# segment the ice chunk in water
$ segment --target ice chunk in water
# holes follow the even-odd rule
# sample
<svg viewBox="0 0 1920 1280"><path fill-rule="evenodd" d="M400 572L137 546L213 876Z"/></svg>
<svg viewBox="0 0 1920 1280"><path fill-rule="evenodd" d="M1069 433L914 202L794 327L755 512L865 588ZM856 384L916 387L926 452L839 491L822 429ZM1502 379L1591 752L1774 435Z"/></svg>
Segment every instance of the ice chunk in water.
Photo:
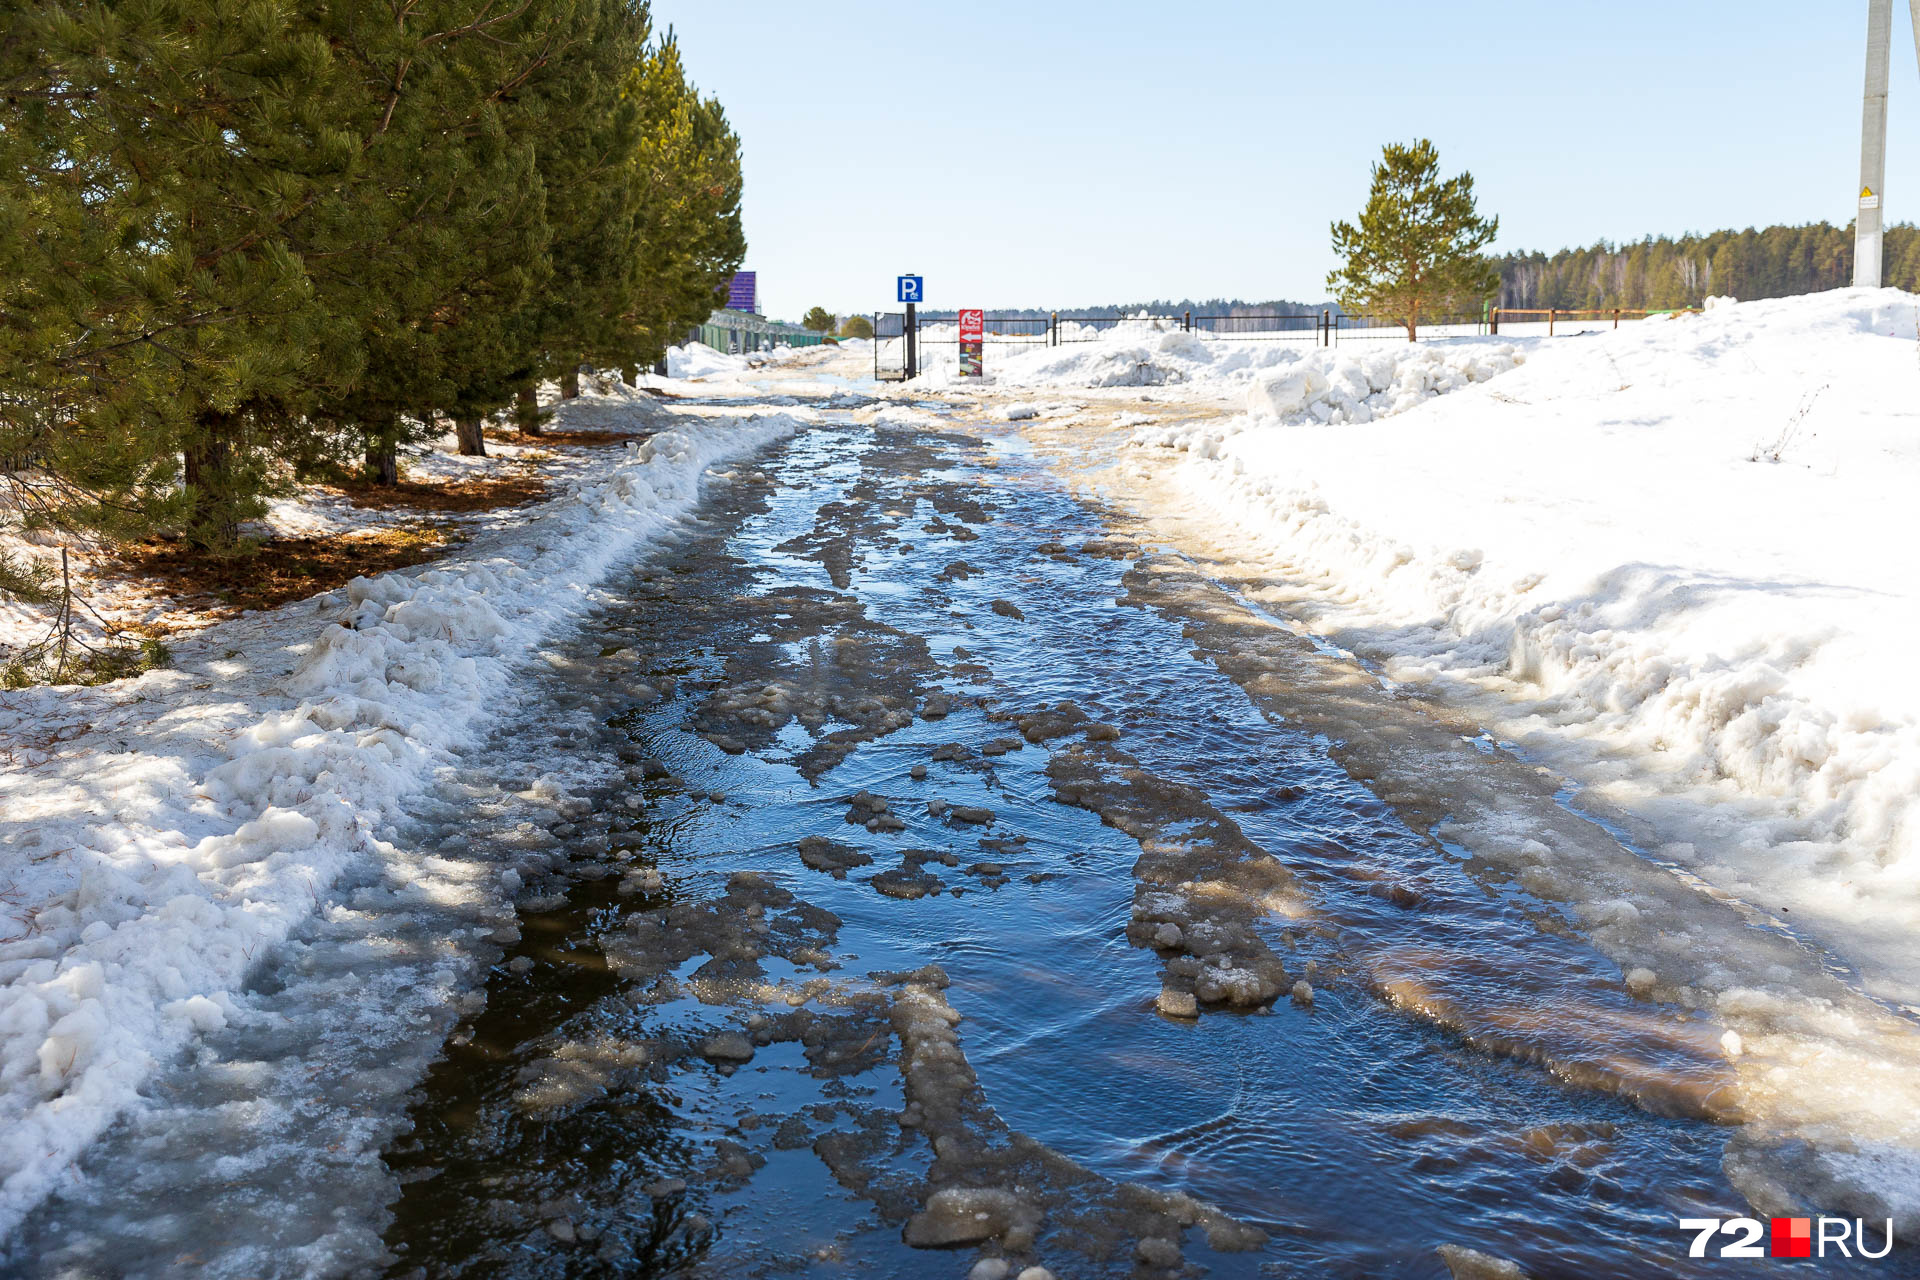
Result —
<svg viewBox="0 0 1920 1280"><path fill-rule="evenodd" d="M926 1209L909 1220L902 1235L908 1245L924 1248L945 1247L1004 1237L1020 1237L1029 1243L1040 1223L1040 1213L1012 1192L1001 1188L968 1188L948 1187L934 1193L928 1200Z"/></svg>

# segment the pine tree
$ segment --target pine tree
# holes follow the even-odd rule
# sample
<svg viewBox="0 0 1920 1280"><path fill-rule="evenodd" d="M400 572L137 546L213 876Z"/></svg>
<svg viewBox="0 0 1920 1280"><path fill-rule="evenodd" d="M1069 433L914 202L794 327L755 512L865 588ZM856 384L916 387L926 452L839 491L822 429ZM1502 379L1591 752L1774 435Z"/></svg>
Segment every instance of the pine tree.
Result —
<svg viewBox="0 0 1920 1280"><path fill-rule="evenodd" d="M1424 138L1411 145L1388 144L1373 169L1370 196L1357 225L1337 221L1332 228L1334 250L1345 262L1328 276L1327 286L1345 312L1384 315L1406 326L1409 341L1415 341L1421 316L1460 311L1495 295L1500 283L1497 269L1481 252L1497 235L1498 219L1483 219L1477 214L1470 173L1441 181L1437 149Z"/></svg>
<svg viewBox="0 0 1920 1280"><path fill-rule="evenodd" d="M836 324L835 314L822 307L814 306L807 311L801 321L802 326L815 332L828 333L832 332Z"/></svg>
<svg viewBox="0 0 1920 1280"><path fill-rule="evenodd" d="M172 382L138 259L129 260L122 239L143 225L114 193L123 180L109 157L83 141L102 115L85 81L62 71L69 43L97 38L73 31L67 14L17 1L0 6L0 174L0 349L6 385L0 396L0 483L5 487L7 526L113 536L140 535L173 517L177 459L169 453L168 423L154 411L171 395ZM40 596L45 585L29 561L10 560L0 567L0 590L26 599Z"/></svg>
<svg viewBox="0 0 1920 1280"><path fill-rule="evenodd" d="M391 484L400 447L453 420L465 450L483 452L482 422L509 405L535 430L534 382L593 364L649 363L707 311L742 257L740 147L719 105L688 85L672 35L651 44L645 0L540 0L500 7L473 0L331 0L323 6L283 0L0 0L0 368L0 477L22 522L123 538L172 529L218 554L238 549L240 524L304 470L364 459L370 473ZM37 591L30 565L0 562L0 592Z"/></svg>
<svg viewBox="0 0 1920 1280"><path fill-rule="evenodd" d="M175 519L199 545L225 550L272 484L271 457L306 429L302 414L317 387L349 382L359 373L351 328L319 307L295 240L301 230L325 218L359 157L354 138L338 125L341 76L328 43L289 7L260 0L132 0L118 5L42 4L7 16L8 132L21 131L12 153L32 167L9 173L2 221L40 214L23 275L8 274L4 304L9 323L34 336L18 370L28 393L9 406L8 435L26 434L49 475L75 497L63 518L83 522L112 513L123 534ZM143 501L171 481L178 456L183 484L169 503Z"/></svg>
<svg viewBox="0 0 1920 1280"><path fill-rule="evenodd" d="M625 314L646 264L630 251L639 195L629 162L640 138L643 105L629 96L626 77L642 60L649 35L648 7L625 0L574 0L571 10L552 26L549 44L561 51L529 78L516 99L528 109L528 135L534 143L552 234L548 255L552 276L517 319L529 362L516 392L531 392L535 378L559 377L564 396L578 395L578 370L583 362L600 367L626 364L633 348L632 324Z"/></svg>
<svg viewBox="0 0 1920 1280"><path fill-rule="evenodd" d="M532 370L527 341L510 341L504 332L549 278L551 232L537 163L539 102L525 87L557 53L556 22L569 22L572 9L554 3L503 10L491 17L463 0L418 0L396 15L387 3L335 5L337 43L353 52L360 110L372 112L355 241L348 252L329 254L313 268L331 308L357 317L366 374L342 394L325 399L315 413L357 440L370 476L386 484L397 478L398 447L438 435L435 408L454 413L467 451L483 452L479 419L505 402L511 382Z"/></svg>
<svg viewBox="0 0 1920 1280"><path fill-rule="evenodd" d="M739 213L743 187L738 140L717 100L701 97L685 78L677 43L670 31L628 76L628 94L642 105L642 135L631 159L638 211L628 252L645 265L626 313L635 345L632 360L648 366L720 304L723 289L744 258L746 243Z"/></svg>

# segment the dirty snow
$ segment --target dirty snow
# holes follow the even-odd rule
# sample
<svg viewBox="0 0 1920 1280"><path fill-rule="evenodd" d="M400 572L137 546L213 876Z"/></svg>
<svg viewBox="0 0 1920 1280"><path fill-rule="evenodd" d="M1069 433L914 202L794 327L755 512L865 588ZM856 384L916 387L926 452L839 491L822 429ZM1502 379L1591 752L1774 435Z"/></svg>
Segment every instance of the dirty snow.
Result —
<svg viewBox="0 0 1920 1280"><path fill-rule="evenodd" d="M491 697L532 642L586 606L586 588L640 545L668 533L693 508L709 465L745 455L801 426L809 414L672 416L645 442L605 451L563 496L443 560L206 629L177 649L175 667L94 689L37 689L0 694L0 740L7 743L0 785L0 1130L0 1235L56 1184L81 1149L135 1099L143 1080L197 1036L223 1026L251 963L314 911L343 872L392 852L381 836L484 721Z"/></svg>
<svg viewBox="0 0 1920 1280"><path fill-rule="evenodd" d="M1335 347L1314 346L1311 332L1287 339L1228 338L1184 329L1178 320L1142 317L1097 330L1062 322L1061 344L989 343L985 355L988 384L1005 388L1093 389L1176 386L1190 396L1242 400L1256 417L1284 417L1305 413L1323 421L1369 421L1516 367L1537 339L1450 337L1444 344L1410 344L1398 338L1370 338ZM937 325L922 329L919 377L910 385L930 389L960 388L980 383L957 377L957 328ZM898 363L900 339L883 344L889 358ZM1007 411L1018 416L1048 416L1045 412L1017 413L1034 406L1013 406Z"/></svg>
<svg viewBox="0 0 1920 1280"><path fill-rule="evenodd" d="M745 357L721 352L702 343L692 342L682 347L670 348L667 354L668 376L677 380L687 380L741 372L747 367Z"/></svg>
<svg viewBox="0 0 1920 1280"><path fill-rule="evenodd" d="M1137 464L1167 476L1260 548L1247 572L1273 583L1292 613L1398 681L1429 685L1465 700L1500 733L1582 781L1587 799L1635 822L1651 853L1765 908L1857 969L1864 988L1882 998L1920 1006L1920 822L1920 671L1906 656L1920 625L1920 540L1915 540L1911 498L1920 482L1920 297L1885 289L1746 303L1526 348L1524 364L1481 386L1485 344L1452 344L1393 374L1411 379L1404 413L1362 427L1372 397L1328 412L1295 373L1256 384L1244 415L1140 431Z"/></svg>

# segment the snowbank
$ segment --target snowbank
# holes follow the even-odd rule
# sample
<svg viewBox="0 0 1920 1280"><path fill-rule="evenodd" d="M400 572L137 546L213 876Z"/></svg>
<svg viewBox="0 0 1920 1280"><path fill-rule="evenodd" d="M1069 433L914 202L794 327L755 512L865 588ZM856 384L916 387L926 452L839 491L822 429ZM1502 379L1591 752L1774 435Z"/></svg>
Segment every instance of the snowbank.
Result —
<svg viewBox="0 0 1920 1280"><path fill-rule="evenodd" d="M526 520L426 569L396 573L208 630L180 649L176 668L92 690L38 689L0 695L0 741L10 746L0 787L0 1155L0 1234L10 1231L94 1136L135 1099L143 1080L198 1033L222 1026L251 965L316 909L341 874L381 850L380 833L472 734L520 653L586 604L585 588L691 510L709 464L746 454L800 425L795 415L675 420Z"/></svg>
<svg viewBox="0 0 1920 1280"><path fill-rule="evenodd" d="M669 378L649 377L647 386L679 397L728 394L774 406L838 397L843 402L833 407L848 407L865 402L867 397L854 389L852 378L828 375L816 368L823 355L830 361L842 353L840 348L782 346L740 355L724 354L696 342L668 350ZM779 381L764 375L792 366L800 366L792 380Z"/></svg>
<svg viewBox="0 0 1920 1280"><path fill-rule="evenodd" d="M1593 794L1659 832L1655 853L1767 909L1859 969L1864 986L1879 997L1920 1004L1920 820L1920 668L1908 655L1920 626L1920 545L1912 512L1920 481L1920 298L1888 289L1716 306L1711 312L1530 346L1524 366L1364 429L1322 424L1379 412L1356 391L1336 407L1300 367L1258 383L1248 402L1263 415L1144 433L1140 442L1182 449L1175 475L1188 492L1268 548L1275 578L1309 584L1293 607L1346 647L1379 660L1392 679L1434 682L1471 701L1504 733L1586 781ZM1451 362L1476 348L1450 345L1431 367L1401 366L1410 400L1485 371Z"/></svg>
<svg viewBox="0 0 1920 1280"><path fill-rule="evenodd" d="M675 379L693 379L743 372L747 367L746 357L721 352L702 343L692 342L680 347L670 347L667 353L668 376Z"/></svg>
<svg viewBox="0 0 1920 1280"><path fill-rule="evenodd" d="M1403 344L1358 354L1323 348L1294 352L1295 359L1257 375L1245 392L1246 415L1224 422L1178 423L1136 433L1136 443L1184 450L1201 457L1217 457L1225 441L1247 429L1280 424L1362 425L1413 409L1434 398L1511 371L1525 362L1526 356L1515 345L1477 342L1438 347Z"/></svg>
<svg viewBox="0 0 1920 1280"><path fill-rule="evenodd" d="M771 349L742 354L724 353L697 341L683 346L669 348L666 355L669 378L677 380L728 378L750 372L757 366L786 363L820 355L820 346L796 347L782 344ZM870 344L845 340L838 349L864 351Z"/></svg>
<svg viewBox="0 0 1920 1280"><path fill-rule="evenodd" d="M1169 319L1136 319L1101 330L1064 324L1061 345L989 344L985 354L987 377L996 386L1026 388L1102 388L1180 385L1193 395L1243 396L1254 416L1286 418L1307 413L1320 421L1369 421L1511 368L1525 359L1521 349L1531 343L1471 338L1419 345L1393 340L1368 340L1333 349L1304 340L1229 338L1185 330ZM969 385L957 376L957 328L935 325L921 332L921 373L914 385L936 388ZM886 356L898 361L899 339L886 342Z"/></svg>
<svg viewBox="0 0 1920 1280"><path fill-rule="evenodd" d="M1411 409L1432 398L1510 371L1526 359L1512 344L1437 347L1395 344L1390 349L1359 354L1323 348L1306 352L1300 360L1258 377L1246 394L1247 411L1253 418L1285 421L1305 417L1328 424L1365 423Z"/></svg>

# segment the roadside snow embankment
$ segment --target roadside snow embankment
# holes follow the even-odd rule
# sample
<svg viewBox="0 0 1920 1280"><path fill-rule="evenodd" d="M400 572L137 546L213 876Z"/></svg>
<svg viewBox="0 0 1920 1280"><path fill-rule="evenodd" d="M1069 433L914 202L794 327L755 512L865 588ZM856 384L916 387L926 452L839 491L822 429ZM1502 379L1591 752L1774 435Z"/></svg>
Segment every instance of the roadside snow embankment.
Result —
<svg viewBox="0 0 1920 1280"><path fill-rule="evenodd" d="M747 364L745 357L721 352L702 343L692 342L680 347L669 348L666 358L669 378L687 380L740 373L746 370Z"/></svg>
<svg viewBox="0 0 1920 1280"><path fill-rule="evenodd" d="M1313 347L1289 341L1227 341L1185 331L1168 320L1139 319L1122 322L1110 329L1077 333L1063 326L1061 346L1048 346L1038 342L988 343L984 354L988 381L1003 387L1099 388L1189 385L1193 389L1225 392L1244 386L1261 370L1294 363ZM950 324L924 327L919 342L920 374L913 385L934 389L976 384L958 376L958 329ZM902 338L882 342L882 363L902 362Z"/></svg>
<svg viewBox="0 0 1920 1280"><path fill-rule="evenodd" d="M1228 397L1242 394L1252 417L1282 419L1302 414L1321 422L1366 422L1407 409L1427 399L1511 369L1526 359L1518 344L1496 340L1468 340L1422 346L1395 340L1372 340L1342 348L1319 347L1304 340L1220 336L1182 329L1175 321L1138 318L1099 331L1063 324L1061 346L988 343L986 357L989 380L999 387L1089 389L1178 385L1192 394ZM939 388L969 385L957 376L957 328L933 325L922 332L920 385ZM888 342L888 353L897 360L899 339Z"/></svg>
<svg viewBox="0 0 1920 1280"><path fill-rule="evenodd" d="M1292 365L1260 376L1249 389L1246 399L1249 416L1257 420L1285 421L1302 415L1327 424L1363 424L1415 408L1433 398L1506 373L1526 360L1513 344L1473 344L1443 346L1400 345L1359 355L1323 348Z"/></svg>
<svg viewBox="0 0 1920 1280"><path fill-rule="evenodd" d="M1183 450L1200 457L1218 457L1225 441L1247 429L1288 423L1315 423L1325 425L1365 424L1414 409L1430 400L1511 371L1525 362L1526 355L1513 345L1470 341L1441 346L1400 345L1359 354L1323 348L1293 353L1298 358L1257 375L1245 392L1246 414L1237 418L1162 426L1136 434L1136 443Z"/></svg>
<svg viewBox="0 0 1920 1280"><path fill-rule="evenodd" d="M207 630L182 647L177 667L96 689L37 689L0 695L0 740L8 745L0 793L0 1189L0 1235L12 1230L98 1132L134 1100L147 1076L199 1032L223 1025L250 967L320 905L343 872L385 852L379 835L484 719L528 645L586 606L588 586L691 511L709 465L748 454L801 424L794 415L700 419L681 415L526 520L423 570L396 573Z"/></svg>
<svg viewBox="0 0 1920 1280"><path fill-rule="evenodd" d="M1849 291L1736 306L1531 346L1524 367L1365 428L1345 424L1379 413L1353 389L1337 409L1298 374L1264 382L1248 401L1261 414L1142 433L1139 441L1185 451L1175 472L1187 491L1259 541L1271 579L1298 587L1287 608L1402 681L1433 681L1474 702L1488 722L1587 783L1590 793L1660 833L1653 852L1770 911L1856 966L1866 989L1881 997L1920 1004L1920 821L1920 671L1907 655L1920 628L1920 547L1912 512L1920 481L1920 297L1889 291Z"/></svg>
<svg viewBox="0 0 1920 1280"><path fill-rule="evenodd" d="M733 394L772 406L789 405L825 397L842 397L847 408L865 399L853 390L846 377L821 377L819 372L795 370L796 376L786 381L771 381L762 374L794 365L811 365L822 352L819 346L784 346L743 354L724 353L696 342L667 350L668 378L649 377L644 385L672 396ZM865 344L843 344L834 350L858 357ZM855 360L864 373L864 360Z"/></svg>

